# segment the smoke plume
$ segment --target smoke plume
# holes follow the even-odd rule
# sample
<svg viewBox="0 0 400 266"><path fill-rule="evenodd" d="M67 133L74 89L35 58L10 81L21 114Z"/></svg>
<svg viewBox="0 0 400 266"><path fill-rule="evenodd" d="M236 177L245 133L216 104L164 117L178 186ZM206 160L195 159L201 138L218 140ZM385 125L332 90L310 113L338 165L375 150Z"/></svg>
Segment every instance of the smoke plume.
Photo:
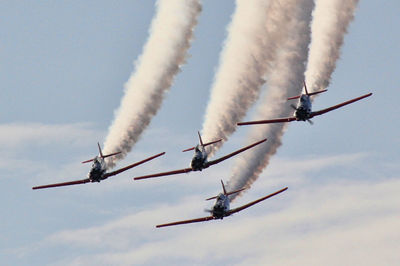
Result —
<svg viewBox="0 0 400 266"><path fill-rule="evenodd" d="M274 59L281 40L289 29L289 24L291 13L285 9L284 1L274 0L237 0L235 12L228 30L228 36L221 54L219 67L214 80L203 126L203 136L205 140L210 141L221 138L225 141L236 130L236 123L242 120L247 111L258 98L260 90L265 82L264 76L269 70ZM222 146L222 141L207 148L211 155Z"/></svg>
<svg viewBox="0 0 400 266"><path fill-rule="evenodd" d="M113 167L117 161L125 157L139 138L161 106L165 94L171 86L175 75L179 72L181 65L185 63L186 54L190 46L194 28L197 23L197 18L201 11L200 0L159 0L157 3L157 12L152 22L149 37L143 49L142 54L135 64L135 69L125 86L125 94L123 97L119 108L115 115L115 119L109 129L109 133L105 141L104 153L109 153L119 151L123 152L120 155L111 157L108 163L108 167Z"/></svg>
<svg viewBox="0 0 400 266"><path fill-rule="evenodd" d="M354 14L358 1L359 0L316 0L315 10L313 15L312 30L312 38L306 74L306 82L311 91L322 89L324 89L329 86L331 76L336 67L336 63L340 56L340 49L344 40L344 36L347 32L348 27L350 23L354 18Z"/></svg>
<svg viewBox="0 0 400 266"><path fill-rule="evenodd" d="M268 75L268 90L258 109L254 120L271 118L275 118L291 116L293 112L288 103L286 97L295 96L301 93L304 77L305 65L308 54L308 47L310 43L310 28L311 16L314 5L313 0L287 0L281 2L282 8L291 15L287 18L290 25L284 42L282 42L272 69ZM241 156L237 159L232 175L228 183L229 190L235 190L252 184L268 164L271 157L275 154L277 149L281 144L281 139L287 126L285 123L257 126L252 126L249 138L248 139L253 141L268 137L268 141L264 144L252 149ZM231 197L232 201L239 194L233 194Z"/></svg>

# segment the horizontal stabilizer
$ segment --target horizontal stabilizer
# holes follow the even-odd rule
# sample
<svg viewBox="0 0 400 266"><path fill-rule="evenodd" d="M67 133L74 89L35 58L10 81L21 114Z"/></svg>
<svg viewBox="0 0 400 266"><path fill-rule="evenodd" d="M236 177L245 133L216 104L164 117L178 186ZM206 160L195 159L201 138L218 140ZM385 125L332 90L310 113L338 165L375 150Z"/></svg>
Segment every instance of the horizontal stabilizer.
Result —
<svg viewBox="0 0 400 266"><path fill-rule="evenodd" d="M300 95L296 96L287 98L287 100L289 100L298 99L302 96Z"/></svg>
<svg viewBox="0 0 400 266"><path fill-rule="evenodd" d="M216 143L222 141L222 139L218 139L218 140L203 144L203 147ZM181 152L185 152L190 151L195 149L195 147L191 147L191 148L186 149Z"/></svg>
<svg viewBox="0 0 400 266"><path fill-rule="evenodd" d="M325 90L322 90L314 92L307 94L310 96L325 92L327 91L327 89L323 89Z"/></svg>
<svg viewBox="0 0 400 266"><path fill-rule="evenodd" d="M326 89L324 90L322 90L310 93L307 93L308 96L310 96L325 92L328 90ZM301 96L302 95L297 95L299 96L295 96L287 98L287 100L299 99Z"/></svg>
<svg viewBox="0 0 400 266"><path fill-rule="evenodd" d="M123 152L117 152L115 153L110 154L106 155L103 155L102 158L106 158L112 156L122 153ZM82 163L86 163L94 161L94 157L93 159L87 160L82 162Z"/></svg>

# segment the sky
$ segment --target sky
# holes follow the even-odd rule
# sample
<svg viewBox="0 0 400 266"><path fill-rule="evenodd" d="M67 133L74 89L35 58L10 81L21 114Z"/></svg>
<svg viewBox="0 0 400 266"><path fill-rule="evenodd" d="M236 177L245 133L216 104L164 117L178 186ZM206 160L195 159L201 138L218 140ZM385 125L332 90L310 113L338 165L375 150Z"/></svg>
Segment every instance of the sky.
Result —
<svg viewBox="0 0 400 266"><path fill-rule="evenodd" d="M124 92L124 85L135 68L134 63L142 53L156 8L155 1L53 1L1 1L0 6L1 21L0 26L0 192L0 261L5 265L293 265L397 265L399 260L400 238L398 223L400 217L399 104L400 35L398 30L400 5L397 1L361 0L347 34L328 91L314 100L313 109L318 110L370 92L374 92L373 97L313 119L314 125L299 122L290 124L283 138L283 144L259 178L249 190L230 205L236 207L288 186L288 191L223 220L156 230L155 224L206 216L204 209L211 208L213 203L203 200L221 192L220 179L227 181L236 160L229 160L200 172L141 181L132 181L135 176L188 167L192 155L180 151L197 144L197 131L201 129L220 55L235 6L234 1L218 1L204 0L189 55L176 77L159 111L126 158L117 163L118 168L164 151L167 155L99 183L33 191L32 186L85 178L90 167L79 163L96 155L96 142L103 143ZM250 128L238 129L215 156L219 157L243 146Z"/></svg>

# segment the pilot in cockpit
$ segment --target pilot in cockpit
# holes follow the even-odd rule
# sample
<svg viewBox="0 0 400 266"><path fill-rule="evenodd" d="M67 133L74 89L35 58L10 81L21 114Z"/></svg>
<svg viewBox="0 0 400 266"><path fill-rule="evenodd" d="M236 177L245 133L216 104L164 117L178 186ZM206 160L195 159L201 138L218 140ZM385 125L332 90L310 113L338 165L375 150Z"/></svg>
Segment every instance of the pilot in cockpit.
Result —
<svg viewBox="0 0 400 266"><path fill-rule="evenodd" d="M97 158L95 158L93 162L92 167L94 169L101 169L101 164Z"/></svg>

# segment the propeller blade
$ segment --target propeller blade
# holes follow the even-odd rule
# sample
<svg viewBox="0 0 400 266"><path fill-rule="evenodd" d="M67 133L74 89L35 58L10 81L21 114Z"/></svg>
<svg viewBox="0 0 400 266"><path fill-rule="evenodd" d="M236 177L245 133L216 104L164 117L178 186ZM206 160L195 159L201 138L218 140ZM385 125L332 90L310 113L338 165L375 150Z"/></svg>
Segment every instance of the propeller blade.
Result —
<svg viewBox="0 0 400 266"><path fill-rule="evenodd" d="M295 105L291 104L290 106L295 110L297 110L297 107Z"/></svg>
<svg viewBox="0 0 400 266"><path fill-rule="evenodd" d="M204 209L205 212L212 213L212 210L208 209Z"/></svg>
<svg viewBox="0 0 400 266"><path fill-rule="evenodd" d="M310 125L313 125L314 123L312 120L308 119L307 118L307 123L308 121Z"/></svg>

